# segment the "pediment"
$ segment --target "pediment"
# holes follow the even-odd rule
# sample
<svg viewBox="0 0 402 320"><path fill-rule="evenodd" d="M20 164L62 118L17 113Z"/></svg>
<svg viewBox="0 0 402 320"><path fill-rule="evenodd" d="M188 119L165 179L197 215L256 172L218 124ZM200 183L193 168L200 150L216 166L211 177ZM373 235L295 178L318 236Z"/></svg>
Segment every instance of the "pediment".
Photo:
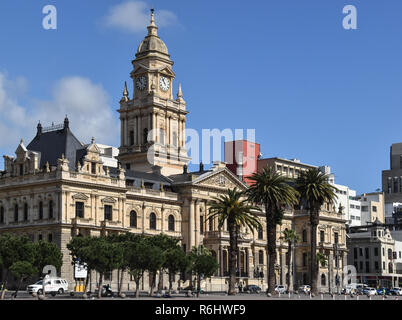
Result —
<svg viewBox="0 0 402 320"><path fill-rule="evenodd" d="M79 193L72 196L72 198L76 200L83 200L85 201L89 199L90 198L85 195L86 194L81 193Z"/></svg>
<svg viewBox="0 0 402 320"><path fill-rule="evenodd" d="M115 203L116 201L114 198L110 197L106 197L101 200L103 203Z"/></svg>
<svg viewBox="0 0 402 320"><path fill-rule="evenodd" d="M206 186L214 188L232 189L236 187L240 190L246 190L248 186L244 183L233 174L228 169L224 168L216 172L212 172L206 175L207 176L202 176L193 182L195 185Z"/></svg>
<svg viewBox="0 0 402 320"><path fill-rule="evenodd" d="M148 68L144 66L141 65L137 67L133 72L133 74L139 74L144 73L149 71L149 68Z"/></svg>
<svg viewBox="0 0 402 320"><path fill-rule="evenodd" d="M159 72L162 73L163 73L169 76L174 77L175 77L175 73L168 67L164 67L160 69Z"/></svg>

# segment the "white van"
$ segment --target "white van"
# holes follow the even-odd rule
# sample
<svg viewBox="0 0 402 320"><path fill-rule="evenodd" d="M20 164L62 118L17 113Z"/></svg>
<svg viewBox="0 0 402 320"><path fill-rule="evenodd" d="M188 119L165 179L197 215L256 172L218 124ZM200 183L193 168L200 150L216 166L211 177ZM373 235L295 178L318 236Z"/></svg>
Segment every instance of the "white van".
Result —
<svg viewBox="0 0 402 320"><path fill-rule="evenodd" d="M45 292L52 293L63 294L64 292L68 292L68 282L64 279L55 277L53 278L45 278ZM43 293L43 280L41 280L36 283L28 286L26 291L30 294L34 293L41 294Z"/></svg>

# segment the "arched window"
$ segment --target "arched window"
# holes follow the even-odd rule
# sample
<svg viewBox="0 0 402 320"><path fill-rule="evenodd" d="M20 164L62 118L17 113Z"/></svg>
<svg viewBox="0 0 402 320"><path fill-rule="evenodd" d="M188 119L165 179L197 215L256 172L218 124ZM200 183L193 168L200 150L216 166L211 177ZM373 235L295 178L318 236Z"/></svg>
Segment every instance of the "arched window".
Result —
<svg viewBox="0 0 402 320"><path fill-rule="evenodd" d="M149 217L149 228L152 230L156 230L156 217L155 213L152 212Z"/></svg>
<svg viewBox="0 0 402 320"><path fill-rule="evenodd" d="M259 227L258 230L258 239L261 240L263 239L263 231L262 227Z"/></svg>
<svg viewBox="0 0 402 320"><path fill-rule="evenodd" d="M259 253L259 264L264 264L264 254L263 250L260 250Z"/></svg>
<svg viewBox="0 0 402 320"><path fill-rule="evenodd" d="M42 200L39 204L39 219L42 220L43 218L43 204Z"/></svg>
<svg viewBox="0 0 402 320"><path fill-rule="evenodd" d="M173 215L169 215L168 220L168 230L171 231L175 231L175 224L174 217Z"/></svg>
<svg viewBox="0 0 402 320"><path fill-rule="evenodd" d="M0 207L0 223L3 224L4 222L4 207Z"/></svg>
<svg viewBox="0 0 402 320"><path fill-rule="evenodd" d="M326 285L326 278L325 274L322 274L321 277L321 285L324 286Z"/></svg>
<svg viewBox="0 0 402 320"><path fill-rule="evenodd" d="M135 211L131 211L130 214L130 227L133 228L137 228L137 213Z"/></svg>
<svg viewBox="0 0 402 320"><path fill-rule="evenodd" d="M51 199L49 202L49 219L53 218L53 202Z"/></svg>
<svg viewBox="0 0 402 320"><path fill-rule="evenodd" d="M14 221L17 222L18 222L19 216L19 209L18 204L15 204L14 211Z"/></svg>
<svg viewBox="0 0 402 320"><path fill-rule="evenodd" d="M307 242L307 231L305 228L302 232L302 240L303 242Z"/></svg>
<svg viewBox="0 0 402 320"><path fill-rule="evenodd" d="M28 205L26 202L24 205L24 221L27 221L28 219Z"/></svg>

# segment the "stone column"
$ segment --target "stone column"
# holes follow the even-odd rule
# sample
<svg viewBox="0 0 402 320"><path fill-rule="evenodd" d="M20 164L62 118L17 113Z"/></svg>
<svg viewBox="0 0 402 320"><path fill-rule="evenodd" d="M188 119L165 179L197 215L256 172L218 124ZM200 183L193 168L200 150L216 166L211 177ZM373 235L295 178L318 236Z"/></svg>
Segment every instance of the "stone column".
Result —
<svg viewBox="0 0 402 320"><path fill-rule="evenodd" d="M223 254L222 245L219 245L219 276L222 277L223 275Z"/></svg>
<svg viewBox="0 0 402 320"><path fill-rule="evenodd" d="M197 247L200 243L200 202L201 201L197 200L195 202L195 226L194 230L195 236L195 244Z"/></svg>
<svg viewBox="0 0 402 320"><path fill-rule="evenodd" d="M333 265L334 265L334 259L333 252L331 251L328 257L328 285L330 293L336 292L335 290L334 292L335 281L335 277Z"/></svg>
<svg viewBox="0 0 402 320"><path fill-rule="evenodd" d="M191 252L191 248L195 245L194 232L195 226L194 222L195 212L195 207L194 200L191 200L190 203L189 221L188 225L189 243L189 249Z"/></svg>

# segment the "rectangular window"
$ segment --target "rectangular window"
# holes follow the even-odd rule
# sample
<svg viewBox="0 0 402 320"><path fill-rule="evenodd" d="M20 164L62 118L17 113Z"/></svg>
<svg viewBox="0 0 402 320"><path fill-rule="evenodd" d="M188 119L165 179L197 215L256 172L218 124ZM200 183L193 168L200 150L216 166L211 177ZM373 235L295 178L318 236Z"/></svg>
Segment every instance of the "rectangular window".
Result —
<svg viewBox="0 0 402 320"><path fill-rule="evenodd" d="M369 261L366 261L365 266L366 264L366 273L369 273L370 271L370 266Z"/></svg>
<svg viewBox="0 0 402 320"><path fill-rule="evenodd" d="M307 253L303 253L303 267L307 266Z"/></svg>
<svg viewBox="0 0 402 320"><path fill-rule="evenodd" d="M363 263L361 260L359 264L360 270L363 270Z"/></svg>
<svg viewBox="0 0 402 320"><path fill-rule="evenodd" d="M51 234L48 234L48 242L52 242L53 240L53 234L49 233Z"/></svg>
<svg viewBox="0 0 402 320"><path fill-rule="evenodd" d="M75 205L76 217L79 218L84 218L84 203L82 202L76 202Z"/></svg>
<svg viewBox="0 0 402 320"><path fill-rule="evenodd" d="M374 255L377 256L378 256L379 252L378 253L378 248L374 248Z"/></svg>
<svg viewBox="0 0 402 320"><path fill-rule="evenodd" d="M339 236L337 232L335 232L334 235L334 242L336 245L339 241Z"/></svg>
<svg viewBox="0 0 402 320"><path fill-rule="evenodd" d="M354 248L354 259L357 259L358 255L358 253L357 248Z"/></svg>
<svg viewBox="0 0 402 320"><path fill-rule="evenodd" d="M108 205L105 205L104 208L104 219L107 220L112 220L112 206Z"/></svg>
<svg viewBox="0 0 402 320"><path fill-rule="evenodd" d="M369 259L369 248L365 248L365 258L368 259Z"/></svg>
<svg viewBox="0 0 402 320"><path fill-rule="evenodd" d="M378 271L379 271L379 262L377 261L373 262L375 263L375 270Z"/></svg>
<svg viewBox="0 0 402 320"><path fill-rule="evenodd" d="M361 256L362 258L363 254L363 249L361 248L359 248L359 256Z"/></svg>
<svg viewBox="0 0 402 320"><path fill-rule="evenodd" d="M375 206L372 207L373 212L377 212L377 207Z"/></svg>
<svg viewBox="0 0 402 320"><path fill-rule="evenodd" d="M320 242L323 243L325 242L325 235L324 231L320 231Z"/></svg>
<svg viewBox="0 0 402 320"><path fill-rule="evenodd" d="M91 163L91 172L92 174L96 174L96 163Z"/></svg>
<svg viewBox="0 0 402 320"><path fill-rule="evenodd" d="M130 141L129 140L130 145L134 145L134 131L130 131L129 135L129 139Z"/></svg>
<svg viewBox="0 0 402 320"><path fill-rule="evenodd" d="M200 234L203 234L204 232L204 217L202 216L200 216Z"/></svg>

